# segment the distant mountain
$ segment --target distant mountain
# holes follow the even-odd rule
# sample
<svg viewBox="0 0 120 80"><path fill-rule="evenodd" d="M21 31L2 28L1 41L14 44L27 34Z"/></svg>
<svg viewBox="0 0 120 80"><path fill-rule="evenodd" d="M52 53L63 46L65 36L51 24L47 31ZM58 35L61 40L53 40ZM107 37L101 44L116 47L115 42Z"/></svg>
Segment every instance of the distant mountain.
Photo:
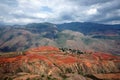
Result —
<svg viewBox="0 0 120 80"><path fill-rule="evenodd" d="M0 51L3 52L15 51L19 51L34 47L42 46L47 45L59 47L64 47L76 49L86 50L106 52L115 54L119 54L120 52L120 25L108 25L93 23L87 23L74 22L70 23L59 24L45 23L33 23L25 25L16 25L8 26L10 25L0 27Z"/></svg>
<svg viewBox="0 0 120 80"><path fill-rule="evenodd" d="M33 47L38 46L43 44L45 45L47 41L46 40L54 39L56 36L57 31L58 33L56 26L54 24L48 23L34 23L30 24L21 26L19 25L15 26L17 25L6 27L8 26L0 28L0 50L3 51L8 52L10 51L23 50L33 46ZM41 40L43 40L42 44L41 41ZM44 41L45 39L45 43Z"/></svg>
<svg viewBox="0 0 120 80"><path fill-rule="evenodd" d="M120 26L118 25L108 25L93 23L87 23L74 22L70 23L59 24L45 23L33 23L25 25L1 25L0 30L0 79L3 80L119 80L120 78Z"/></svg>
<svg viewBox="0 0 120 80"><path fill-rule="evenodd" d="M102 35L107 34L105 35L112 33L110 34L115 34L116 36L116 34L120 35L120 25L110 25L102 24L94 23L86 22L82 23L78 22L73 22L69 23L59 24L56 26L60 29L58 30L63 30L68 29L66 30L70 29L68 30L78 31L86 35L91 35L94 34L92 35L100 34Z"/></svg>

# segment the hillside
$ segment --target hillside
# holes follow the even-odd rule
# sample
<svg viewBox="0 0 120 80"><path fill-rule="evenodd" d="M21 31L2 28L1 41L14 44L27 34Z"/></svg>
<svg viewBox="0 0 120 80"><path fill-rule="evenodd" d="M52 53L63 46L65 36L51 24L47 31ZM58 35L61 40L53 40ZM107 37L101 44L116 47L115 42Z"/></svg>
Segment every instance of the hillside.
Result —
<svg viewBox="0 0 120 80"><path fill-rule="evenodd" d="M84 52L79 50L75 50L64 48L59 49L59 48L48 46L41 46L43 47L32 48L27 50L23 52L14 52L3 54L1 54L0 59L0 79L7 80L30 80L37 80L35 79L44 80L65 80L63 79L70 80L104 80L102 79L109 80L119 80L120 78L120 57L118 56L114 56L110 54L98 52ZM110 76L112 77L109 77Z"/></svg>
<svg viewBox="0 0 120 80"><path fill-rule="evenodd" d="M26 49L41 46L45 46L50 45L48 46L65 47L75 49L87 50L95 51L106 52L119 55L120 51L120 34L120 30L119 25L108 25L93 23L86 23L75 22L71 23L60 24L44 23L33 23L25 25L10 25L12 26L6 25L1 25L0 30L0 51L3 52L17 51L26 50Z"/></svg>

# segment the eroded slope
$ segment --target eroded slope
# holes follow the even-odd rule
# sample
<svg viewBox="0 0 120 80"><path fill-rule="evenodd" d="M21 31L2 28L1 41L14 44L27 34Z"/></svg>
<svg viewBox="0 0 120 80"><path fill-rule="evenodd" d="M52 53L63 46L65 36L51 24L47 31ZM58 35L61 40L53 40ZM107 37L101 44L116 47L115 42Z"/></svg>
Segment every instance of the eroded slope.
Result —
<svg viewBox="0 0 120 80"><path fill-rule="evenodd" d="M120 79L120 77L118 76L115 77L116 74L119 75L120 71L120 57L118 56L114 56L110 54L97 52L83 52L83 54L78 54L68 51L69 52L64 52L55 47L48 46L44 46L42 47L32 48L27 50L27 51L15 53L1 55L0 58L0 77L1 79L10 78L16 80L24 80L29 79L27 78L34 79L49 80L49 78L55 80L53 79L59 80L66 79L71 80L79 79L77 80L99 79L101 75L113 75L113 77L109 79L119 79ZM101 78L104 79L108 79L110 78L106 77Z"/></svg>

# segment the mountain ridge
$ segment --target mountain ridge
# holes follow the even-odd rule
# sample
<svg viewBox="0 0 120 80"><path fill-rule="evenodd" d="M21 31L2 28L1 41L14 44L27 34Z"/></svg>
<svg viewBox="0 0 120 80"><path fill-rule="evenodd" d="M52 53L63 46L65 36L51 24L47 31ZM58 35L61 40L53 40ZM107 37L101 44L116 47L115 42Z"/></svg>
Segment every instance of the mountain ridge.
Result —
<svg viewBox="0 0 120 80"><path fill-rule="evenodd" d="M93 23L84 23L74 22L72 23L65 23L65 25L63 24L43 23L35 23L24 25L20 25L8 26L0 27L0 51L19 51L27 49L31 47L34 47L47 45L59 47L77 48L80 48L84 50L93 50L98 51L111 53L115 54L119 54L120 52L119 48L120 48L119 42L120 38L120 29L119 25L108 25ZM117 27L114 27L115 26Z"/></svg>

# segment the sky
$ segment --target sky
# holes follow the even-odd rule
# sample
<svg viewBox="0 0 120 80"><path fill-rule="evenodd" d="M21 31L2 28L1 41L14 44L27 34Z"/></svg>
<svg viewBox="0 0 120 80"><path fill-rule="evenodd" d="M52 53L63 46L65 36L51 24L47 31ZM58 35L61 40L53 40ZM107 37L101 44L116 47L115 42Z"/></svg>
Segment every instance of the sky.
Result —
<svg viewBox="0 0 120 80"><path fill-rule="evenodd" d="M0 23L15 24L20 24L37 23L45 22L58 23L75 22L93 22L107 24L120 24L120 0L0 0Z"/></svg>

